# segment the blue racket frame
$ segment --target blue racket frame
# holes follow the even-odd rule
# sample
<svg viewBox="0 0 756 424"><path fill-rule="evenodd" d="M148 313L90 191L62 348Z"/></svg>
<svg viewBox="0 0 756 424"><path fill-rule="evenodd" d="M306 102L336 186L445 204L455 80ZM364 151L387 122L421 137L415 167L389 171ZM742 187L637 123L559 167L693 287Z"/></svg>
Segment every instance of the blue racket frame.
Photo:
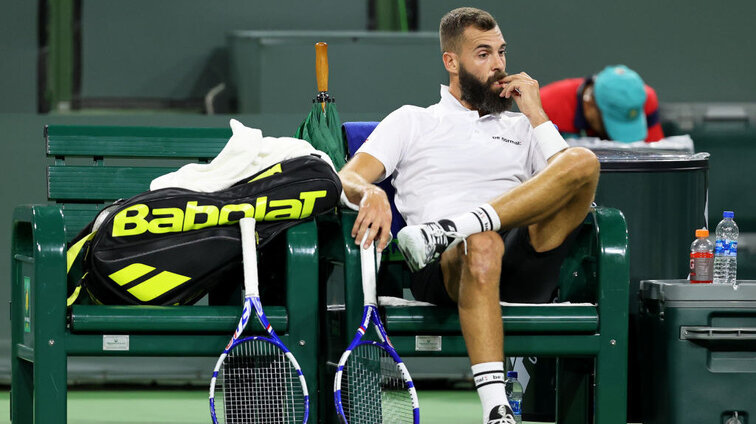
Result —
<svg viewBox="0 0 756 424"><path fill-rule="evenodd" d="M368 249L360 248L363 285L363 294L365 298L365 304L361 324L350 344L340 358L334 380L334 401L337 412L342 423L348 423L342 401L341 380L345 364L354 349L361 345L372 345L380 348L387 352L397 365L407 387L413 405L413 424L419 424L420 420L419 409L419 404L414 383L405 365L391 343L380 318L377 307L376 290L376 261L375 248L372 244ZM379 341L369 340L362 340L371 322L374 326ZM364 237L360 245L364 246L365 240Z"/></svg>
<svg viewBox="0 0 756 424"><path fill-rule="evenodd" d="M259 295L257 276L256 245L254 234L254 218L245 218L240 221L242 231L245 283L245 296L242 314L232 337L217 361L211 378L209 402L212 420L214 424L219 424L215 408L215 387L219 371L225 359L233 348L242 343L250 341L262 341L270 343L283 351L285 355L295 368L303 390L304 408L303 424L308 421L309 413L309 396L305 377L298 363L293 355L280 339L269 322L264 312ZM250 318L253 308L258 320L270 337L260 336L252 336L241 339L239 338L245 329Z"/></svg>

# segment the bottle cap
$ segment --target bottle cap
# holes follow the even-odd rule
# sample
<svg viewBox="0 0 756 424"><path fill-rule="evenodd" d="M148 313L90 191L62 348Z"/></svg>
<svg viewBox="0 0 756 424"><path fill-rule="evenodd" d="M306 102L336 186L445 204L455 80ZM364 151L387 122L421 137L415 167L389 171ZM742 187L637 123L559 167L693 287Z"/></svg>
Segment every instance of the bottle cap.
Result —
<svg viewBox="0 0 756 424"><path fill-rule="evenodd" d="M726 218L734 218L734 212L732 211L724 211L723 213L723 217Z"/></svg>
<svg viewBox="0 0 756 424"><path fill-rule="evenodd" d="M507 373L507 377L510 378L516 378L518 377L518 373L515 371L508 371Z"/></svg>
<svg viewBox="0 0 756 424"><path fill-rule="evenodd" d="M701 237L708 237L709 235L709 231L706 229L697 229L695 232L695 236L700 238Z"/></svg>

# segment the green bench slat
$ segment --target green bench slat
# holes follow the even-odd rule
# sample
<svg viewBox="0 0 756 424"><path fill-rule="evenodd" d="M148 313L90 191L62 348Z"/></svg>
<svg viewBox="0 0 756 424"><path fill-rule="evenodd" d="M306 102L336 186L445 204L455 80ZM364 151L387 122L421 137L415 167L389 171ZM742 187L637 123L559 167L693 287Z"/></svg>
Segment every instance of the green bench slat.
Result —
<svg viewBox="0 0 756 424"><path fill-rule="evenodd" d="M232 134L230 128L176 128L142 127L70 126L48 126L46 130L47 149L49 155L60 156L69 156L148 157L193 158L214 158L222 149Z"/></svg>
<svg viewBox="0 0 756 424"><path fill-rule="evenodd" d="M150 182L157 177L176 170L178 168L168 167L128 167L108 166L110 167L53 165L48 168L48 198L56 200L89 200L94 201L107 200L111 201L121 198L128 198L148 190Z"/></svg>
<svg viewBox="0 0 756 424"><path fill-rule="evenodd" d="M137 306L73 305L71 309L71 327L73 332L110 332L133 333L227 333L230 338L241 316L241 306ZM285 333L288 329L288 321L286 308L281 306L271 306L263 308L271 324L276 332ZM264 331L256 319L252 319L246 331Z"/></svg>
<svg viewBox="0 0 756 424"><path fill-rule="evenodd" d="M596 307L587 305L561 306L525 306L516 305L502 307L502 316L505 333L592 333L598 331L598 313ZM455 308L451 308L420 306L389 306L381 309L385 312L386 328L389 335L405 332L417 332L420 328L424 334L458 334L460 330L459 316Z"/></svg>
<svg viewBox="0 0 756 424"><path fill-rule="evenodd" d="M88 225L102 208L104 204L77 204L62 204L60 205L63 210L64 223L66 240L70 240L80 232L84 227Z"/></svg>

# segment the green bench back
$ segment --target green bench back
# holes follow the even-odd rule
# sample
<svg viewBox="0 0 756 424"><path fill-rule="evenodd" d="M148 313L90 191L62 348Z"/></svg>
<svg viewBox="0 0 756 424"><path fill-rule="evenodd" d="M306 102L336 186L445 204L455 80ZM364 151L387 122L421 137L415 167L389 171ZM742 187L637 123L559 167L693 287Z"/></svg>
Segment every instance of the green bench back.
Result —
<svg viewBox="0 0 756 424"><path fill-rule="evenodd" d="M55 161L47 167L48 199L59 204L64 212L66 237L70 240L89 222L102 207L120 198L128 198L148 190L150 182L156 177L173 171L187 163L207 163L223 149L231 134L230 128L180 128L89 126L46 126L45 131L47 155Z"/></svg>

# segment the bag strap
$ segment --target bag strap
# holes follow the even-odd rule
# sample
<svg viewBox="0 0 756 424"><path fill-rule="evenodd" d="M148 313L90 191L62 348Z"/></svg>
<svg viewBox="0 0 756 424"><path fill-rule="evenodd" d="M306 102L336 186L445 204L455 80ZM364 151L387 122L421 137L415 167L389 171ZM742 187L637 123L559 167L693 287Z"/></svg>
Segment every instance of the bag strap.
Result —
<svg viewBox="0 0 756 424"><path fill-rule="evenodd" d="M79 257L83 247L93 238L96 233L95 230L79 240L67 250L67 267L66 272L69 273L72 266L76 259ZM81 290L81 282L86 275L86 272L77 283L73 293L67 300L67 307L70 307L75 302L79 295Z"/></svg>

